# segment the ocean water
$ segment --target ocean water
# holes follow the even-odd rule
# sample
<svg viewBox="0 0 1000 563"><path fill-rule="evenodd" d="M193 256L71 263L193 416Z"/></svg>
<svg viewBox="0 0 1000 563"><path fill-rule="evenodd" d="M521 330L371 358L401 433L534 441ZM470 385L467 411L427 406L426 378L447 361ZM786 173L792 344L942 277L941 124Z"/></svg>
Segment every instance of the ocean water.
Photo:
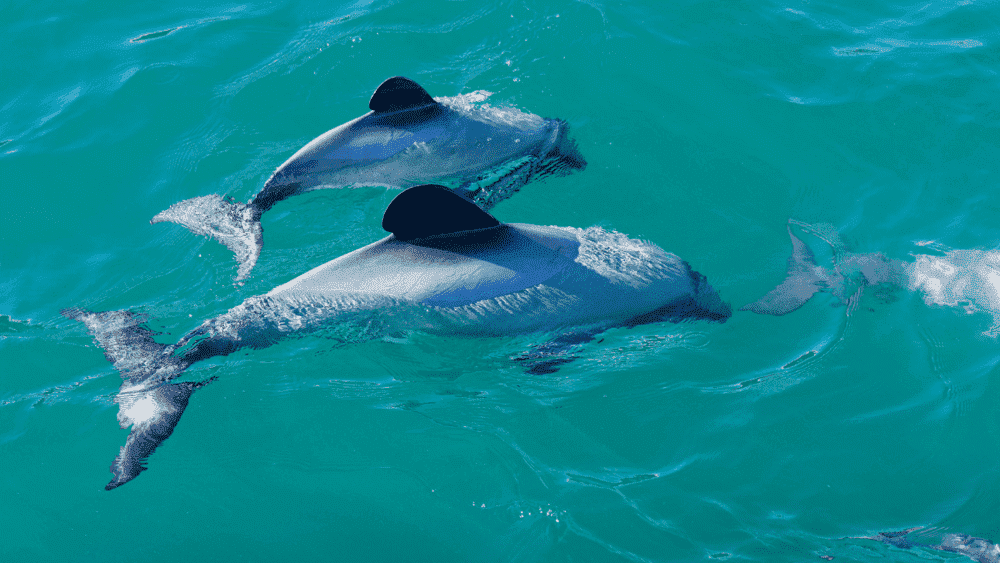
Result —
<svg viewBox="0 0 1000 563"><path fill-rule="evenodd" d="M304 560L511 561L905 561L989 559L1000 532L996 509L1000 491L1000 228L1000 106L995 2L781 1L749 2L415 2L83 3L15 1L0 11L5 50L0 69L0 411L0 559L46 561ZM567 120L589 165L585 171L530 184L492 211L501 221L611 229L663 246L704 275L736 312L726 323L663 323L607 331L554 373L533 375L514 359L552 335L460 338L414 333L350 346L310 336L195 365L189 379L219 378L196 394L172 437L150 458L148 471L121 488L105 492L109 465L128 434L116 422L118 377L82 325L59 315L67 307L147 314L160 342L172 342L201 322L348 251L381 238L380 215L394 193L383 189L317 191L284 201L264 216L265 247L251 279L234 285L235 261L222 245L149 218L179 200L218 192L246 201L285 158L321 132L364 113L373 88L393 74L411 77L437 97L488 90L491 103ZM842 292L824 291L784 317L736 311L781 283L791 251L788 228L811 247L827 272L851 256L878 254L906 265L904 281L874 286L850 271Z"/></svg>

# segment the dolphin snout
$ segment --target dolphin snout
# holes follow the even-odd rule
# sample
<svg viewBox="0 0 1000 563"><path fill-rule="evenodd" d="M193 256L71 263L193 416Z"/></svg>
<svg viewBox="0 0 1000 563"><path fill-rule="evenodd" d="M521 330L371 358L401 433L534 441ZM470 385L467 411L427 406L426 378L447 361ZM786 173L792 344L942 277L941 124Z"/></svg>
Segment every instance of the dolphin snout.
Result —
<svg viewBox="0 0 1000 563"><path fill-rule="evenodd" d="M586 168L587 164L586 160L579 150L575 141L569 137L569 126L565 121L558 120L557 140L547 157L556 159L561 168L571 170L582 170Z"/></svg>

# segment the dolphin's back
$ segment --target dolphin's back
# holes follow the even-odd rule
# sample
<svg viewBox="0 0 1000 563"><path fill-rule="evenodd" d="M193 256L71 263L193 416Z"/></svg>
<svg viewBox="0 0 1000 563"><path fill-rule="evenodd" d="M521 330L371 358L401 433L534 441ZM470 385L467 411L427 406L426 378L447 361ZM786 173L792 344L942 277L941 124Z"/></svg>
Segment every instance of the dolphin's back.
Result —
<svg viewBox="0 0 1000 563"><path fill-rule="evenodd" d="M377 185L404 187L426 183L446 184L453 189L474 182L481 174L518 158L544 156L559 139L560 122L544 119L522 120L514 125L501 121L483 110L461 105L436 104L384 114L372 112L335 128L318 137L299 150L276 170L261 193L255 199L259 208L280 193L282 198L287 197L285 185L297 184L296 191L301 192L320 186Z"/></svg>
<svg viewBox="0 0 1000 563"><path fill-rule="evenodd" d="M703 278L676 256L655 245L600 228L580 229L501 223L461 195L438 185L421 185L402 192L388 205L381 225L393 235L331 261L275 289L265 297L277 303L334 303L347 297L356 311L361 303L410 305L418 314L402 317L443 332L499 333L548 329L584 324L638 324L668 318L697 317L725 320L730 310ZM313 307L318 316L330 317L330 307Z"/></svg>
<svg viewBox="0 0 1000 563"><path fill-rule="evenodd" d="M379 295L432 306L459 306L516 292L545 282L572 262L563 255L535 242L510 225L503 225L490 229L484 229L471 239L467 234L406 242L391 236L327 263L271 291L268 295L330 295L344 293L359 293Z"/></svg>
<svg viewBox="0 0 1000 563"><path fill-rule="evenodd" d="M542 330L587 323L624 324L658 310L664 314L641 322L677 318L676 311L685 311L684 315L721 320L729 317L729 309L709 285L682 260L654 245L598 228L582 229L505 224L490 229L406 242L389 237L323 265L269 292L269 298L319 301L346 294L376 296L410 304L433 314L436 330L459 333L505 333L511 331Z"/></svg>

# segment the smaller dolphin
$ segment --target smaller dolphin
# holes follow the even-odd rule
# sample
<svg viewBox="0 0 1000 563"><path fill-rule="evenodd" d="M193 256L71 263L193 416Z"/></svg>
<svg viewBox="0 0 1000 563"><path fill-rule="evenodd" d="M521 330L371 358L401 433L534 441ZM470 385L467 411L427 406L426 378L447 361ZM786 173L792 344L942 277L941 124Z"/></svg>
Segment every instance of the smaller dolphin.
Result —
<svg viewBox="0 0 1000 563"><path fill-rule="evenodd" d="M902 549L925 548L959 554L979 563L1000 563L1000 546L987 539L974 537L967 534L949 533L944 536L940 543L933 544L914 541L909 534L922 529L920 526L900 531L881 532L873 536L863 536L854 539L865 539L878 541Z"/></svg>
<svg viewBox="0 0 1000 563"><path fill-rule="evenodd" d="M741 308L755 313L781 316L802 307L816 292L823 291L833 294L850 307L856 304L865 286L878 286L884 284L895 286L902 285L906 279L906 264L899 260L891 260L880 253L858 254L847 252L832 229L816 229L809 225L790 219L787 229L794 250L788 260L788 267L785 280L773 290L758 300ZM829 269L818 266L813 253L807 245L795 235L791 228L793 224L803 228L830 244L834 252L834 265Z"/></svg>
<svg viewBox="0 0 1000 563"><path fill-rule="evenodd" d="M933 253L912 255L913 260L890 259L882 253L854 253L847 250L833 227L828 225L811 225L790 219L788 229L793 248L785 280L762 298L741 308L758 314L783 315L802 307L816 292L830 293L847 306L849 312L853 311L867 287L887 296L901 288L920 292L927 305L961 308L968 314L982 311L992 316L992 325L983 334L994 338L1000 335L1000 250L950 249L933 242L917 242L919 246L927 247ZM792 225L824 241L833 250L833 264L829 267L818 266L811 250L792 230Z"/></svg>
<svg viewBox="0 0 1000 563"><path fill-rule="evenodd" d="M470 200L442 186L426 185L403 190L387 207L381 224L391 235L320 266L260 296L251 297L220 316L209 319L170 346L157 344L141 318L125 311L94 313L76 309L63 312L68 317L82 321L125 379L117 397L120 424L133 429L111 468L114 478L107 486L108 490L126 483L145 469L145 459L172 433L193 391L202 384L169 384L192 364L207 358L227 355L243 348L265 348L288 336L322 331L326 336L346 342L362 341L407 331L449 335L504 335L545 331L565 332L583 329L582 335L563 338L563 344L573 345L587 341L590 335L610 327L695 319L725 322L732 312L705 279L682 260L652 244L598 228L582 229L501 223ZM534 373L550 373L558 363L544 350Z"/></svg>
<svg viewBox="0 0 1000 563"><path fill-rule="evenodd" d="M527 182L553 174L564 174L586 167L586 162L568 135L568 125L562 120L546 119L511 108L498 108L472 103L484 99L483 93L433 99L421 86L404 77L392 77L383 82L373 93L369 105L371 112L324 133L304 146L276 169L262 189L245 204L227 201L217 195L202 196L176 203L153 218L152 223L169 221L181 224L194 233L213 237L232 250L239 265L236 280L246 279L256 262L263 246L260 216L281 200L315 189L372 186L403 188L432 182L462 192L486 210L509 197Z"/></svg>

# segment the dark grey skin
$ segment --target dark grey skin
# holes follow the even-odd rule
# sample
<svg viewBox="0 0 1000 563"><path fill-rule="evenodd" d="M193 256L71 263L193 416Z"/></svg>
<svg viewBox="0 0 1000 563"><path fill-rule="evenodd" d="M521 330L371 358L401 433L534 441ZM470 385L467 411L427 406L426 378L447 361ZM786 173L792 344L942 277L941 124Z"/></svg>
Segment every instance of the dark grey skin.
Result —
<svg viewBox="0 0 1000 563"><path fill-rule="evenodd" d="M280 201L315 189L378 186L402 189L428 183L446 186L468 197L485 210L512 195L526 183L553 174L563 174L585 168L586 162L568 135L568 125L560 120L546 119L511 108L496 108L472 103L480 99L471 95L434 99L417 83L399 76L384 81L373 94L369 105L371 112L328 131L307 144L276 169L261 191L244 204L227 201L215 194L181 201L155 216L151 222L177 222L197 234L214 237L233 251L239 264L237 280L246 278L256 263L263 245L260 216Z"/></svg>

